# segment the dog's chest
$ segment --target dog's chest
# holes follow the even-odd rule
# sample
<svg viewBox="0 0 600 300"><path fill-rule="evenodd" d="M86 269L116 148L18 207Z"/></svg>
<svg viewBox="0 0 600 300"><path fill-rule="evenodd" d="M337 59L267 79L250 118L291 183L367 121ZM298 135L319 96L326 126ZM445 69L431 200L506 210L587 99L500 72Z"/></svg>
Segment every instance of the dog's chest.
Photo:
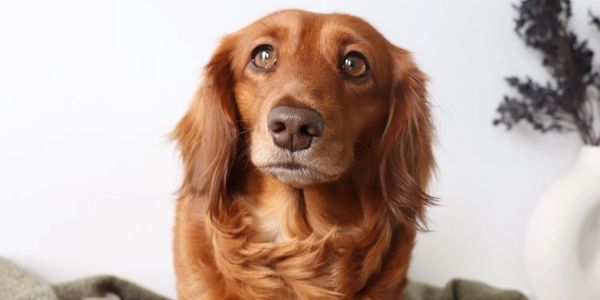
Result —
<svg viewBox="0 0 600 300"><path fill-rule="evenodd" d="M283 212L279 211L271 211L267 212L261 211L256 217L257 226L261 236L261 239L265 239L270 242L279 242L289 240L289 235L286 231L284 227L284 223Z"/></svg>
<svg viewBox="0 0 600 300"><path fill-rule="evenodd" d="M255 228L258 232L258 237L264 242L281 242L289 240L291 236L288 226L294 220L289 220L287 219L291 212L289 211L294 201L298 201L291 196L283 193L276 193L262 199L258 206L253 210L254 223L256 224Z"/></svg>

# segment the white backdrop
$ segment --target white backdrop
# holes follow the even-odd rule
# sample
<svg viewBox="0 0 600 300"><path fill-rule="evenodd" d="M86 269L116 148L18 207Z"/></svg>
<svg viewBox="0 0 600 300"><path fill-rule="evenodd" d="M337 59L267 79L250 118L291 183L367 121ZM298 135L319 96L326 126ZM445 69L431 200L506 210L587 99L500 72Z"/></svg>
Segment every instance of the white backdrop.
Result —
<svg viewBox="0 0 600 300"><path fill-rule="evenodd" d="M523 267L522 250L526 222L538 194L573 163L580 144L576 136L537 135L524 126L510 133L490 125L503 94L510 91L502 77L515 74L546 78L536 53L526 48L513 32L511 1L456 0L404 1L281 1L132 1L118 0L0 1L0 255L12 259L48 281L57 282L100 273L118 274L173 297L175 292L170 248L174 201L181 173L178 157L166 136L187 107L202 69L220 37L275 9L295 7L325 12L333 11L352 13L366 18L392 41L413 51L419 64L431 76L431 92L439 138L436 150L439 170L433 193L440 198L439 205L430 210L431 232L420 234L411 271L411 278L439 284L453 277L476 279L498 286L528 290ZM599 49L600 35L588 26L587 9L591 7L600 14L600 3L594 0L574 0L575 27Z"/></svg>

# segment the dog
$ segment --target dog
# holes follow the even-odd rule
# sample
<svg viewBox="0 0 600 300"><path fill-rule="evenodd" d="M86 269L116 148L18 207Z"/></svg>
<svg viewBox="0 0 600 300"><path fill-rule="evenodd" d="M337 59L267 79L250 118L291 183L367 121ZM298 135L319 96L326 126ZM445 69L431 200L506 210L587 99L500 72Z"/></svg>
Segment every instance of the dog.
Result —
<svg viewBox="0 0 600 300"><path fill-rule="evenodd" d="M422 226L427 205L434 201L426 190L435 164L432 149L433 129L426 89L427 80L406 50L395 46L364 20L350 15L313 13L299 10L286 10L273 13L224 38L204 69L204 77L190 106L172 134L181 152L184 171L183 183L178 195L174 233L174 259L179 299L401 299L416 233Z"/></svg>

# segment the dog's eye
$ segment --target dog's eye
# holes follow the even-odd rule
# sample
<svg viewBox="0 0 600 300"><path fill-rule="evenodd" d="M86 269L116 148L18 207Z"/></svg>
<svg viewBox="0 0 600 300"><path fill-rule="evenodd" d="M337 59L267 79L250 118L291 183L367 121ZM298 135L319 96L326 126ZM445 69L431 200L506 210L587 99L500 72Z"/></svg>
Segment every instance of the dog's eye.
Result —
<svg viewBox="0 0 600 300"><path fill-rule="evenodd" d="M354 78L359 78L365 76L369 70L369 67L366 58L360 53L355 51L351 51L344 57L342 63L341 68L344 73Z"/></svg>
<svg viewBox="0 0 600 300"><path fill-rule="evenodd" d="M271 45L263 44L255 48L252 52L252 63L256 68L267 70L273 68L277 60L277 53Z"/></svg>

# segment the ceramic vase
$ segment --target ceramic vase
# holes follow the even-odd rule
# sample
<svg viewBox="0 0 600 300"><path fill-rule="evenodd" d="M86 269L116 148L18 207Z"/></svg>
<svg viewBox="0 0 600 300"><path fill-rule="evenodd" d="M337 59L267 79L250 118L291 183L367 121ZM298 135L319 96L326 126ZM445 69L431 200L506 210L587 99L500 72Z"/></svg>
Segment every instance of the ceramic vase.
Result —
<svg viewBox="0 0 600 300"><path fill-rule="evenodd" d="M525 259L528 276L534 299L541 300L600 300L600 156L600 146L584 146L575 165L544 192L534 208L526 234L525 249Z"/></svg>

